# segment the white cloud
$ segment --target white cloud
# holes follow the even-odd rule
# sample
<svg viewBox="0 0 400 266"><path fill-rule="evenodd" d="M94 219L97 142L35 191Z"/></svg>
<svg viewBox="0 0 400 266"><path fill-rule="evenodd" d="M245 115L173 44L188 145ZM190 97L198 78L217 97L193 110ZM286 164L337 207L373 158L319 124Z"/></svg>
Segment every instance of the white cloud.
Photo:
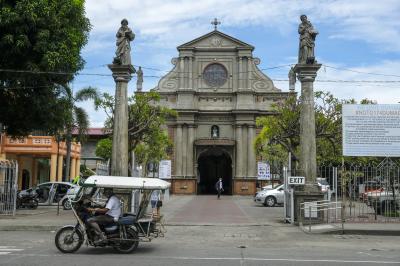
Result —
<svg viewBox="0 0 400 266"><path fill-rule="evenodd" d="M359 101L366 98L377 101L377 102L382 104L387 103L398 103L400 100L400 96L397 96L400 88L400 82L390 83L388 81L400 80L400 74L398 77L392 76L376 75L366 74L370 73L392 75L394 69L400 69L400 61L392 61L386 60L370 66L348 67L340 64L330 63L325 64L339 69L330 68L322 66L318 74L317 80L314 86L316 90L330 91L335 97L342 99L348 99L353 98ZM318 80L357 81L366 81L364 82L357 83L341 82L318 82ZM377 81L386 81L389 83L381 82L374 82Z"/></svg>
<svg viewBox="0 0 400 266"><path fill-rule="evenodd" d="M126 17L130 22L130 26L151 43L155 40L173 48L182 40L189 40L193 37L212 29L208 23L213 17L217 17L223 21L223 26L246 27L252 25L275 28L285 33L294 29L299 22L298 16L302 13L308 14L314 24L328 24L335 25L331 37L349 39L357 39L379 45L385 49L395 51L400 51L400 22L399 18L400 4L399 0L385 0L378 3L374 0L349 0L310 1L272 0L268 1L250 0L246 1L238 0L226 0L222 1L212 0L193 1L173 0L148 0L144 1L132 0L88 0L86 6L87 14L93 25L93 37L96 42L96 35L106 33L111 37L117 29L122 18Z"/></svg>

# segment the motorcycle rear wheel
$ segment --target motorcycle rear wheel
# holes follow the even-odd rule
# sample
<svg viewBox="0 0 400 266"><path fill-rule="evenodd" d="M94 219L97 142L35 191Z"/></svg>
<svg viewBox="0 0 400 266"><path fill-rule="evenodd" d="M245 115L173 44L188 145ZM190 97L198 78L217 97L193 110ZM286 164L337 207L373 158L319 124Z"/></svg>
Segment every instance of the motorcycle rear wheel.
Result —
<svg viewBox="0 0 400 266"><path fill-rule="evenodd" d="M66 253L72 253L78 250L81 246L84 240L84 239L83 235L81 231L76 229L74 226L67 226L69 227L64 227L60 229L57 233L55 237L55 244L56 246L61 252Z"/></svg>
<svg viewBox="0 0 400 266"><path fill-rule="evenodd" d="M127 238L130 240L135 240L133 241L129 241L123 242L119 245L118 246L114 246L114 249L121 253L125 254L130 253L137 249L139 243L139 239L138 234L137 232L131 229L130 229L128 230L127 231Z"/></svg>

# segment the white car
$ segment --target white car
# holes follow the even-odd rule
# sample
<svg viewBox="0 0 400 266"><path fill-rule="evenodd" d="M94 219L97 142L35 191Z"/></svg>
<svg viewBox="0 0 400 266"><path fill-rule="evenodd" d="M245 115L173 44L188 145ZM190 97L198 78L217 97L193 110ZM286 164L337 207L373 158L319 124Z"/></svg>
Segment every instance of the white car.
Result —
<svg viewBox="0 0 400 266"><path fill-rule="evenodd" d="M256 193L254 200L256 203L260 203L264 205L265 206L272 207L276 205L277 204L283 204L284 202L284 186L283 184L271 189L264 189Z"/></svg>
<svg viewBox="0 0 400 266"><path fill-rule="evenodd" d="M72 208L70 200L67 199L74 199L76 195L81 187L77 185L73 185L67 192L67 194L62 198L60 202L63 207L64 210L69 210Z"/></svg>

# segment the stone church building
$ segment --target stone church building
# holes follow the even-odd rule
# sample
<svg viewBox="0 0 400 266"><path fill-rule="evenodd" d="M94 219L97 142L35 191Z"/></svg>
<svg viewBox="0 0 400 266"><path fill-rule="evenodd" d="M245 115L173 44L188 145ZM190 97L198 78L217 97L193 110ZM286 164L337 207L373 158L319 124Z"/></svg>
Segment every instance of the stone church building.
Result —
<svg viewBox="0 0 400 266"><path fill-rule="evenodd" d="M171 155L172 165L172 192L178 194L215 194L214 186L218 178L223 178L224 194L243 195L250 195L255 193L257 176L257 162L253 144L257 130L255 123L257 116L272 115L271 105L276 102L288 97L289 92L283 92L274 86L273 81L259 70L260 59L253 57L254 47L244 42L216 30L177 47L180 56L172 59L173 69L159 81L158 85L154 90L159 92L161 96L161 105L174 109L178 112L178 116L167 122L168 134L174 142L174 149Z"/></svg>

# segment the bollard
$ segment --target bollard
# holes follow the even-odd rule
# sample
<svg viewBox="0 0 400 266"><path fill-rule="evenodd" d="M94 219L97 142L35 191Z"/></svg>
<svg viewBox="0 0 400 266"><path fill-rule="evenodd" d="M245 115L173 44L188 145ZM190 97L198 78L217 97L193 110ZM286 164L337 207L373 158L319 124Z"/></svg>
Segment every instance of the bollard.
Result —
<svg viewBox="0 0 400 266"><path fill-rule="evenodd" d="M57 216L59 216L60 203L60 199L57 204Z"/></svg>

